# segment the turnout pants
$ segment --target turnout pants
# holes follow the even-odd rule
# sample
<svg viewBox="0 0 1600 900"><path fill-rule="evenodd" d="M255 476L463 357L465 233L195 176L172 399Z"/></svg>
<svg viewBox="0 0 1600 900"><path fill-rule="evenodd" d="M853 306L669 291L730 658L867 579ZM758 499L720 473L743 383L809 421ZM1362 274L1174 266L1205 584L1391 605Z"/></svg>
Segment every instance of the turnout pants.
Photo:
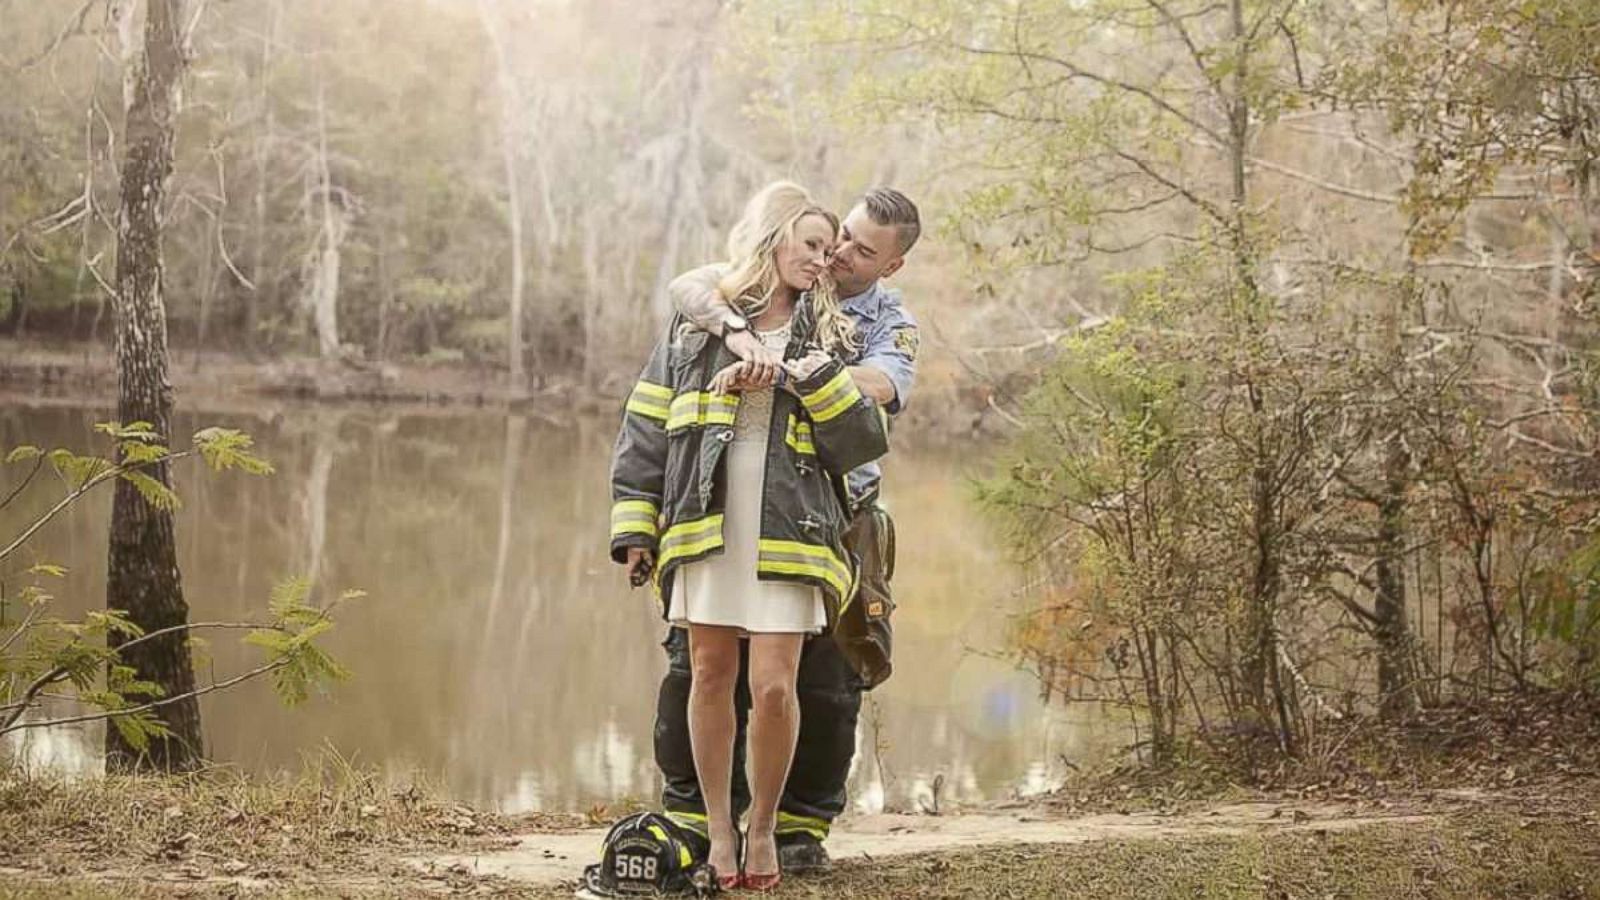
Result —
<svg viewBox="0 0 1600 900"><path fill-rule="evenodd" d="M863 684L830 635L819 635L806 641L798 667L797 692L801 721L794 757L780 803L777 826L778 839L806 835L825 841L833 820L843 811L846 801L846 785L855 749L855 738ZM660 686L654 733L655 758L664 780L662 803L668 815L682 825L704 836L707 823L694 763L687 718L687 706L692 676L686 629L672 627L663 643L670 666ZM887 603L892 560L885 558L893 545L886 543L872 504L868 503L854 516L845 546L861 560L861 603L875 594ZM732 804L736 817L749 806L750 794L745 775L745 736L750 706L747 645L741 649L741 668L734 692L737 727L733 757Z"/></svg>

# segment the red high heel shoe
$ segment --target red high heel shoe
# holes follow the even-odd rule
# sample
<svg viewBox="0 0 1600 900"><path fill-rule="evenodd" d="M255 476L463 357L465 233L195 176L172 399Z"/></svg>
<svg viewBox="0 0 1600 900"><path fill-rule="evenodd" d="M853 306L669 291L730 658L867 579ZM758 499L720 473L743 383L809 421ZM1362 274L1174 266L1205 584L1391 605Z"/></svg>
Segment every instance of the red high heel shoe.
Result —
<svg viewBox="0 0 1600 900"><path fill-rule="evenodd" d="M743 883L744 834L739 831L736 835L735 870L730 874L723 874L716 871L715 867L710 867L714 873L716 885L720 891L727 892L739 889Z"/></svg>
<svg viewBox="0 0 1600 900"><path fill-rule="evenodd" d="M741 885L744 889L757 892L768 892L776 889L781 882L782 875L781 870L777 872L764 874L752 873L743 873Z"/></svg>
<svg viewBox="0 0 1600 900"><path fill-rule="evenodd" d="M752 873L745 870L744 855L741 851L741 888L756 892L768 892L777 888L781 881L782 876L781 867L779 871L770 873ZM745 835L741 835L741 850L747 849L745 842Z"/></svg>

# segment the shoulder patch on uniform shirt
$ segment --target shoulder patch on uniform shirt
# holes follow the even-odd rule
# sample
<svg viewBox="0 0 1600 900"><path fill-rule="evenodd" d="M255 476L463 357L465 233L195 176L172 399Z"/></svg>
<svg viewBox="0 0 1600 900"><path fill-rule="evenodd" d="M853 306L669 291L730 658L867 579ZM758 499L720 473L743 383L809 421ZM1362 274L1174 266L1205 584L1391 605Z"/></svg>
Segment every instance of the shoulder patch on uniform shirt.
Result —
<svg viewBox="0 0 1600 900"><path fill-rule="evenodd" d="M917 327L913 326L904 326L894 330L894 341L896 348L914 360L917 356L920 344L920 339Z"/></svg>

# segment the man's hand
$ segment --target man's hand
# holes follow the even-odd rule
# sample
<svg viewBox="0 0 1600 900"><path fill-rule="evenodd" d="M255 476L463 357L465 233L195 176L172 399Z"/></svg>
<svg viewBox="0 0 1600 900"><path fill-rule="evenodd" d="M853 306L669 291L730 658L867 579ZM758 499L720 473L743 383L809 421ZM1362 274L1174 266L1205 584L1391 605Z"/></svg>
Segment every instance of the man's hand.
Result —
<svg viewBox="0 0 1600 900"><path fill-rule="evenodd" d="M812 348L806 355L794 360L784 362L783 366L790 376L797 382L807 379L835 358L832 354L820 349Z"/></svg>
<svg viewBox="0 0 1600 900"><path fill-rule="evenodd" d="M753 362L739 361L729 365L714 375L709 385L709 390L715 394L725 394L767 388L776 384L788 364L782 363L772 366L764 366Z"/></svg>
<svg viewBox="0 0 1600 900"><path fill-rule="evenodd" d="M733 354L742 361L752 364L746 376L747 387L756 388L770 387L775 382L782 359L779 353L765 346L758 337L748 330L724 333L724 343Z"/></svg>
<svg viewBox="0 0 1600 900"><path fill-rule="evenodd" d="M627 552L626 568L631 584L635 587L641 586L650 578L654 565L654 553L648 549L636 547L628 547Z"/></svg>
<svg viewBox="0 0 1600 900"><path fill-rule="evenodd" d="M897 399L897 390L892 380L879 368L869 365L857 365L847 368L854 382L863 395L873 400L880 406L888 407Z"/></svg>

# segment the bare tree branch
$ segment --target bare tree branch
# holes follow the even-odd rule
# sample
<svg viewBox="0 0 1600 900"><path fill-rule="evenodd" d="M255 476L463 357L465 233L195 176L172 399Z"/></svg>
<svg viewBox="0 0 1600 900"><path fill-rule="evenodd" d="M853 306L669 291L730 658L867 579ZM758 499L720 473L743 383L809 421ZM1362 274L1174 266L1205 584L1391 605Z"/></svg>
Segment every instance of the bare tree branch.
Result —
<svg viewBox="0 0 1600 900"><path fill-rule="evenodd" d="M1175 181L1157 170L1146 161L1120 148L1108 147L1113 155L1133 165L1152 179L1181 195L1215 221L1226 227L1231 225L1231 218L1209 201L1200 196L1191 189Z"/></svg>
<svg viewBox="0 0 1600 900"><path fill-rule="evenodd" d="M291 662L287 659L278 659L223 681L138 706L61 718L23 722L15 722L15 713L12 720L0 724L0 734L36 728L45 728L92 721L101 721L155 710L173 704L219 691L282 668Z"/></svg>
<svg viewBox="0 0 1600 900"><path fill-rule="evenodd" d="M98 485L121 476L129 472L162 462L171 463L195 454L193 450L186 450L163 457L159 460L119 465L111 465L90 477L84 483L67 494L49 510L29 525L10 544L0 551L0 562L19 549L34 534L88 492Z"/></svg>
<svg viewBox="0 0 1600 900"><path fill-rule="evenodd" d="M86 19L92 10L101 0L86 0L74 14L69 17L66 24L43 50L17 64L5 64L14 71L21 71L29 69L49 58L70 38L83 32Z"/></svg>
<svg viewBox="0 0 1600 900"><path fill-rule="evenodd" d="M0 511L8 506L28 486L41 470L46 458L42 454L35 458L33 467L29 472L0 502Z"/></svg>
<svg viewBox="0 0 1600 900"><path fill-rule="evenodd" d="M1040 52L1011 50L1001 51L957 43L951 43L952 48L974 55L1012 57L1020 61L1030 60L1060 67L1076 77L1109 87L1143 99L1162 111L1204 134L1219 144L1225 144L1226 140L1220 132L1191 115L1181 110L1149 88L1091 71L1069 60Z"/></svg>

